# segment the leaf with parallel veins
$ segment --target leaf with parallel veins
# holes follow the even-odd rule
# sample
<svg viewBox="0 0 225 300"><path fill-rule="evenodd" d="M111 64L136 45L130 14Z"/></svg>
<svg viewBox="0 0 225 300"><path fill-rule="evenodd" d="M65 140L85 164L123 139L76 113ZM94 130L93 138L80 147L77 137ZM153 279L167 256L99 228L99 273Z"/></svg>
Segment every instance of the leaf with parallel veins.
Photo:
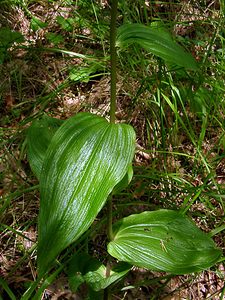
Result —
<svg viewBox="0 0 225 300"><path fill-rule="evenodd" d="M212 239L202 231L186 216L177 211L169 210L165 209L151 212L147 211L139 214L131 215L117 222L114 226L114 239L108 245L108 253L120 261L124 261L134 265L152 270L163 271L175 274L183 274L201 271L211 266L217 262L221 255L221 250L216 247Z"/></svg>
<svg viewBox="0 0 225 300"><path fill-rule="evenodd" d="M111 124L102 117L86 113L80 113L75 116L67 120L57 131L53 137L47 151L42 170L40 180L40 194L41 198L39 218L38 259L38 264L39 274L43 275L60 252L77 239L87 230L105 203L107 198L114 188L124 177L133 159L135 147L135 133L131 126L124 124Z"/></svg>

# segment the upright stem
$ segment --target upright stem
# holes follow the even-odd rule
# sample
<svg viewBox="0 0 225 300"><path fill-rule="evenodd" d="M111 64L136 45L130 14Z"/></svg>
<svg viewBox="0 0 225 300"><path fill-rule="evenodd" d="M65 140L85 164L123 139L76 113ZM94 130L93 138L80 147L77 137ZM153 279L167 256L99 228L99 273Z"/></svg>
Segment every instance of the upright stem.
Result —
<svg viewBox="0 0 225 300"><path fill-rule="evenodd" d="M112 222L112 196L110 196L109 200L108 198L107 207L107 234L109 241L113 240Z"/></svg>
<svg viewBox="0 0 225 300"><path fill-rule="evenodd" d="M116 49L115 45L116 41L116 24L117 14L118 0L111 0L111 13L110 34L110 53L111 75L111 82L110 113L110 123L115 123L116 101ZM108 200L107 207L107 235L110 242L113 239L112 222L112 196L110 196ZM104 291L104 300L111 300L111 293L108 287ZM110 276L110 272L111 270L109 261L107 265L106 276Z"/></svg>
<svg viewBox="0 0 225 300"><path fill-rule="evenodd" d="M118 0L112 0L111 3L111 14L110 33L110 53L111 73L111 90L110 109L110 121L111 123L115 123L116 100L116 49L115 45L116 41L116 24L117 14Z"/></svg>
<svg viewBox="0 0 225 300"><path fill-rule="evenodd" d="M111 13L110 34L110 52L111 74L111 88L110 109L110 121L111 123L115 123L116 100L116 49L115 45L116 41L116 24L117 14L118 0L112 0L111 3ZM113 239L112 224L112 198L111 196L108 200L107 209L107 231L108 239L111 240Z"/></svg>
<svg viewBox="0 0 225 300"><path fill-rule="evenodd" d="M111 123L115 123L116 100L116 49L115 45L116 39L116 24L117 12L118 0L111 0L111 13L110 34L110 53L111 75L111 88L110 109L110 121ZM112 222L112 196L110 196L108 200L107 207L107 235L110 242L113 239ZM111 300L111 295L110 291L107 287L104 291L104 300ZM110 266L109 261L107 265L106 276L110 276Z"/></svg>

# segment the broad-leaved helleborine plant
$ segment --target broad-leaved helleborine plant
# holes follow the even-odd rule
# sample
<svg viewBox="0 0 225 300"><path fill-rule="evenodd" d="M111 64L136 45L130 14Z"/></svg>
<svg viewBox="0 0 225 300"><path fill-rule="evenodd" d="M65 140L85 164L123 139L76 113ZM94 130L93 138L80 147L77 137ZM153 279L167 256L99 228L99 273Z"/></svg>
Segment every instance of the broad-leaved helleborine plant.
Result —
<svg viewBox="0 0 225 300"><path fill-rule="evenodd" d="M65 121L61 121L44 115L41 119L34 121L28 131L28 156L32 170L40 181L40 209L38 223L38 241L37 256L38 276L42 277L51 270L56 259L63 250L76 241L85 233L94 221L97 215L108 200L109 204L108 225L108 253L119 261L118 265L108 270L104 265L86 253L79 251L73 256L69 264L68 271L71 285L75 291L81 283L86 282L94 292L101 291L125 275L133 265L159 271L163 271L175 274L183 274L200 271L211 266L219 260L222 251L216 247L212 239L198 228L188 217L179 211L163 209L155 211L146 211L139 214L131 215L120 220L112 226L111 222L112 218L110 194L118 189L127 185L132 177L132 162L135 152L135 132L131 125L115 123L116 45L120 50L132 43L138 43L144 48L168 63L195 70L199 67L192 56L176 43L165 29L154 25L146 26L142 24L126 24L121 26L116 37L116 21L117 1L112 1L111 30L111 100L110 123L104 117L85 112L79 113Z"/></svg>

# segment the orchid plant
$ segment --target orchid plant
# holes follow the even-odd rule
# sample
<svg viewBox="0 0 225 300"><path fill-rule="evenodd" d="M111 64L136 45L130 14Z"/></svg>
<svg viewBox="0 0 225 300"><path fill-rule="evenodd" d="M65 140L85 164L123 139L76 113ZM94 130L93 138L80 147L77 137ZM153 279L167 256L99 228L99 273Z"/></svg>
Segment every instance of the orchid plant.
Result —
<svg viewBox="0 0 225 300"><path fill-rule="evenodd" d="M91 293L99 293L98 299L100 299L103 291L111 284L125 276L133 266L143 267L151 270L162 271L174 274L183 274L197 272L210 267L218 261L221 255L221 250L216 247L210 236L199 229L185 214L178 210L161 209L156 211L147 211L128 216L112 224L112 194L128 185L132 177L132 163L135 153L135 131L132 126L115 122L116 100L116 53L133 43L137 43L145 49L168 63L197 71L198 66L194 58L172 39L171 35L163 29L156 26L146 26L142 24L123 24L116 30L117 0L113 0L111 10L111 40L110 44L111 58L111 98L110 121L100 116L85 112L79 113L64 121L45 116L33 122L28 131L28 156L31 167L40 182L40 208L38 224L37 267L39 280L47 275L55 265L57 257L69 246L79 240L87 231L104 205L108 205L107 225L108 241L107 252L119 263L112 267L106 266L82 250L77 250L69 261L67 269L70 284L74 292L84 282L90 287L89 296L91 300Z"/></svg>

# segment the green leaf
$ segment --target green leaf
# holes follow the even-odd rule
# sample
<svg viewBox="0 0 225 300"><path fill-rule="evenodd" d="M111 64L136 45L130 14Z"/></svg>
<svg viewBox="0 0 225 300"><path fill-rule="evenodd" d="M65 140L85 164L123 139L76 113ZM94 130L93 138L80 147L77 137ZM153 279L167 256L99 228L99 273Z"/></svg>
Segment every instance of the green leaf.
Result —
<svg viewBox="0 0 225 300"><path fill-rule="evenodd" d="M12 44L16 42L16 43L20 43L24 41L24 39L23 35L19 32L13 31L10 29L6 27L2 27L4 28L0 28L0 51L2 47L3 48L7 48L11 47Z"/></svg>
<svg viewBox="0 0 225 300"><path fill-rule="evenodd" d="M117 46L121 48L128 45L132 43L137 43L148 51L161 58L167 61L186 68L195 70L198 68L197 64L195 60L190 53L186 52L181 46L172 40L172 37L169 36L169 33L165 33L162 29L159 29L155 26L149 27L142 24L134 23L136 24L126 24L119 27L118 31L117 42Z"/></svg>
<svg viewBox="0 0 225 300"><path fill-rule="evenodd" d="M131 126L124 124L114 124L107 122L104 118L87 113L80 113L64 122L64 123L57 131L53 137L46 154L41 174L40 183L40 194L41 200L39 218L38 253L38 267L40 276L47 271L51 264L60 252L77 239L87 230L105 203L114 186L124 177L133 158L135 146L135 133Z"/></svg>
<svg viewBox="0 0 225 300"><path fill-rule="evenodd" d="M36 30L42 29L46 27L47 27L48 24L44 22L43 22L39 19L35 17L32 17L30 24L30 26L33 31L38 31Z"/></svg>
<svg viewBox="0 0 225 300"><path fill-rule="evenodd" d="M114 225L114 240L108 244L108 250L109 254L121 261L125 261L136 266L147 268L151 270L163 271L175 274L183 274L200 271L209 267L216 263L221 255L221 250L216 247L212 239L198 228L189 218L176 211L168 210L160 210L151 212L145 212L127 217L121 220Z"/></svg>
<svg viewBox="0 0 225 300"><path fill-rule="evenodd" d="M76 292L80 284L86 282L91 289L95 291L99 291L104 289L113 283L119 280L130 271L132 265L125 263L121 262L110 270L110 273L106 276L107 271L105 266L99 261L95 258L85 253L80 253L74 255L70 262L68 272L68 276L71 289Z"/></svg>
<svg viewBox="0 0 225 300"><path fill-rule="evenodd" d="M28 157L29 162L32 170L38 179L40 179L41 170L47 149L50 143L52 138L57 130L64 121L58 119L49 117L45 115L39 120L35 120L29 128L27 133Z"/></svg>
<svg viewBox="0 0 225 300"><path fill-rule="evenodd" d="M92 62L90 65L86 66L77 67L73 67L70 71L69 76L72 81L79 82L88 82L94 74L98 74L103 72L105 67L104 65L97 62Z"/></svg>
<svg viewBox="0 0 225 300"><path fill-rule="evenodd" d="M120 262L110 270L110 272L109 276L106 276L107 270L106 272L106 267L103 265L99 266L99 268L93 269L87 272L84 277L87 283L94 291L98 291L102 290L106 288L113 283L117 282L118 281L124 277L130 270L131 269L131 265L123 262Z"/></svg>
<svg viewBox="0 0 225 300"><path fill-rule="evenodd" d="M123 191L129 184L132 179L133 175L133 168L131 164L128 168L128 170L126 174L122 180L117 184L113 190L113 193L114 195L119 193Z"/></svg>
<svg viewBox="0 0 225 300"><path fill-rule="evenodd" d="M57 16L56 21L57 19L58 24L62 27L61 28L69 32L72 31L76 22L77 21L73 18L65 18L61 16Z"/></svg>
<svg viewBox="0 0 225 300"><path fill-rule="evenodd" d="M164 22L159 21L155 21L150 23L150 28L154 29L162 38L163 35L164 39L173 41L173 39L171 33L168 31L163 23Z"/></svg>
<svg viewBox="0 0 225 300"><path fill-rule="evenodd" d="M50 32L47 32L46 34L46 38L55 45L57 45L61 43L65 42L65 41L62 35Z"/></svg>

